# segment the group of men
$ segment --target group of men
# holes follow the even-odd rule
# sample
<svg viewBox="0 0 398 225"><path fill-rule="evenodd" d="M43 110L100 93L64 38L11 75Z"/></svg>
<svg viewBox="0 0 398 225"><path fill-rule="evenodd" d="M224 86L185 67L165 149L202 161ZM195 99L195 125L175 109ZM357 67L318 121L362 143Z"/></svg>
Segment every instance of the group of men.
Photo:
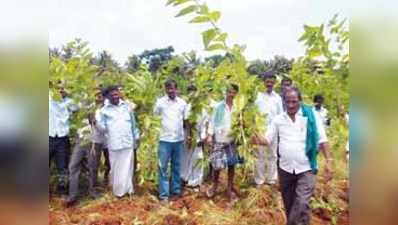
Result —
<svg viewBox="0 0 398 225"><path fill-rule="evenodd" d="M287 224L310 224L310 199L314 191L316 174L318 169L316 156L319 148L326 158L325 170L326 176L331 177L330 163L332 159L328 149L326 133L327 113L322 106L323 98L320 94L314 97L314 107L302 103L301 94L289 78L283 78L281 85L281 94L275 91L276 76L271 72L265 72L263 76L266 91L258 93L255 103L266 118L266 133L257 135L250 140L256 146L255 153L256 159L254 179L258 187L264 184L275 185L278 179L287 218ZM203 157L203 146L208 145L211 177L213 185L205 192L210 199L217 194L220 171L227 169L228 178L227 189L229 200L235 202L238 198L238 193L234 187L235 166L243 162L237 151L236 143L230 135L234 109L233 101L239 90L239 86L232 84L227 87L224 100L214 104L209 102L212 107L211 113L203 109L195 124L188 123L191 105L179 96L177 84L174 80L167 80L164 85L166 95L157 99L153 112L161 118L161 127L158 151L158 168L159 198L162 203L181 196L183 183L189 186L200 186L203 181L203 163L198 163ZM95 115L90 115L87 126L91 134L90 140L86 141L83 134L78 136L68 169L69 127L69 117L78 109L61 89L62 101L55 101L50 98L50 161L54 156L59 176L58 189L62 191L66 190L67 178L69 173L69 195L66 202L71 205L77 201L79 175L81 162L84 157L88 158L89 172L89 192L91 197L96 197L97 174L101 153L104 152L106 165L105 178L108 179L114 195L119 197L134 193L133 183L135 150L138 146L139 132L134 112L134 105L124 98L117 86L112 86L97 94ZM191 137L191 125L194 125L197 131L195 137ZM171 177L168 173L170 164ZM79 133L85 133L82 128ZM190 143L196 143L195 147Z"/></svg>

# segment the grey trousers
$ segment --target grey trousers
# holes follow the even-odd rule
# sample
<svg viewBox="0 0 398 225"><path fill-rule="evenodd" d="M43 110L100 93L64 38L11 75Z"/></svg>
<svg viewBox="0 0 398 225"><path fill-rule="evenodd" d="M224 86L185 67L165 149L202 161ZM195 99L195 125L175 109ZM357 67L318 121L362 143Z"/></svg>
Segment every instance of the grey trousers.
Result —
<svg viewBox="0 0 398 225"><path fill-rule="evenodd" d="M108 151L104 149L102 144L95 144L95 149L94 154L90 154L91 144L83 146L79 145L81 144L76 144L73 150L70 163L69 164L69 194L68 199L76 199L78 195L79 191L79 178L80 172L82 165L83 160L86 158L88 163L89 175L89 193L92 194L95 192L95 187L97 180L97 174L101 155L102 151ZM105 160L109 163L108 159Z"/></svg>
<svg viewBox="0 0 398 225"><path fill-rule="evenodd" d="M311 171L304 172L299 174L291 174L279 168L278 171L279 176L280 188L284 204L287 221L287 225L309 225L310 223L311 215L310 200L313 194L315 186L316 175Z"/></svg>

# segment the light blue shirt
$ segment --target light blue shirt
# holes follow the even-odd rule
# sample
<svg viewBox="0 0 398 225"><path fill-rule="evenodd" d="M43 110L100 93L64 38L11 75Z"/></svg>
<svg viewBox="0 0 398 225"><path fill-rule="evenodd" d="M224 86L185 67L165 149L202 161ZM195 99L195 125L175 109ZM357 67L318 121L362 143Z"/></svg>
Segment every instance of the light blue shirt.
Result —
<svg viewBox="0 0 398 225"><path fill-rule="evenodd" d="M68 98L64 98L60 101L54 101L50 95L49 100L49 136L52 137L64 137L68 135L69 135L69 126L70 128L69 122L70 116L72 112L77 111L78 107L74 104L73 103L72 99Z"/></svg>
<svg viewBox="0 0 398 225"><path fill-rule="evenodd" d="M114 105L107 101L106 101L104 106L96 116L97 126L100 129L105 133L106 141L109 150L119 150L129 148L134 148L135 140L139 138L139 132L137 128L133 111L129 104L122 100L120 100L118 105Z"/></svg>

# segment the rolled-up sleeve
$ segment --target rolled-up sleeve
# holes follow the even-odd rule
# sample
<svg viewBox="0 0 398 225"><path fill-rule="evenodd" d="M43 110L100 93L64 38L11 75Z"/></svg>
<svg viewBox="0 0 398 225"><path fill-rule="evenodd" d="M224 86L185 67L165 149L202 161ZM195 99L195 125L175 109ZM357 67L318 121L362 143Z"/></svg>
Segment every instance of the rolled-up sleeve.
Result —
<svg viewBox="0 0 398 225"><path fill-rule="evenodd" d="M184 113L183 117L185 121L186 120L188 119L190 114L191 108L192 107L191 104L188 104L184 102Z"/></svg>
<svg viewBox="0 0 398 225"><path fill-rule="evenodd" d="M100 110L95 113L96 126L101 132L105 132L106 131L106 127L105 116L101 110Z"/></svg>

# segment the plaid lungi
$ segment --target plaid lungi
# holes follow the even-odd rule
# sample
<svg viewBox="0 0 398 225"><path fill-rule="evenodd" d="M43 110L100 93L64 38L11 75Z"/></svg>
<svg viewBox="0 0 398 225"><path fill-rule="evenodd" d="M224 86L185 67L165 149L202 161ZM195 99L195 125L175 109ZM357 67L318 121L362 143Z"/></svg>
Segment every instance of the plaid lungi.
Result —
<svg viewBox="0 0 398 225"><path fill-rule="evenodd" d="M215 144L210 154L209 158L213 168L216 170L224 169L228 166L232 166L236 165L239 161L238 152L237 154L236 145L233 143L215 143Z"/></svg>

